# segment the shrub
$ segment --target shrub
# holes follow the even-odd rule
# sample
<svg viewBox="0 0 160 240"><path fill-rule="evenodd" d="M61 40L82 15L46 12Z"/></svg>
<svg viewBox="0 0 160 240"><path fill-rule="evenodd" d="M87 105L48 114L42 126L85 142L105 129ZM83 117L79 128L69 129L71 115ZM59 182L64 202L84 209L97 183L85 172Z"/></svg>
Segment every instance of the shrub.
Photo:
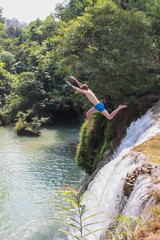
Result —
<svg viewBox="0 0 160 240"><path fill-rule="evenodd" d="M132 240L137 239L136 237L139 233L140 232L144 229L145 229L145 225L144 221L142 217L130 216L123 215L125 216L120 215L119 217L115 219L115 224L109 228L111 230L106 232L106 236L104 236L103 240L108 240L106 239L115 240Z"/></svg>
<svg viewBox="0 0 160 240"><path fill-rule="evenodd" d="M36 136L40 134L39 130L40 126L48 121L48 118L45 118L43 117L39 119L38 117L32 117L33 112L34 111L30 109L29 111L28 109L26 113L22 112L19 112L17 115L18 120L16 124L14 129L17 133L21 135L25 134L30 135L36 135Z"/></svg>
<svg viewBox="0 0 160 240"><path fill-rule="evenodd" d="M154 206L150 206L150 207L148 211L148 218L146 220L146 227L148 231L153 232L157 232L155 231L160 230L160 204Z"/></svg>

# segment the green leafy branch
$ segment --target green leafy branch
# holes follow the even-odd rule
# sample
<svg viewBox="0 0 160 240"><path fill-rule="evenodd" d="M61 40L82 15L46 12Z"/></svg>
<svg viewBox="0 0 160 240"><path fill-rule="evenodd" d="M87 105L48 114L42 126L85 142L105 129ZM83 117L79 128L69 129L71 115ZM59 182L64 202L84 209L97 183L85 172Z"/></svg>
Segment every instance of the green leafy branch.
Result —
<svg viewBox="0 0 160 240"><path fill-rule="evenodd" d="M104 212L88 215L86 217L85 213L99 206L98 204L86 210L86 206L84 202L88 197L89 196L91 196L97 199L97 197L93 194L88 192L82 195L82 186L76 191L72 188L68 186L67 186L60 190L55 191L57 192L65 195L64 200L70 204L70 207L62 207L60 206L61 209L67 212L67 216L63 215L67 220L68 220L69 217L69 221L62 221L54 220L56 221L69 226L76 230L76 233L74 234L63 229L57 229L65 234L79 240L85 240L88 235L94 235L95 238L98 239L96 235L95 236L95 232L102 230L102 229L103 228L92 231L87 227L90 226L95 225L99 223L103 223L105 221L93 222L85 223L85 221L97 215L103 214Z"/></svg>

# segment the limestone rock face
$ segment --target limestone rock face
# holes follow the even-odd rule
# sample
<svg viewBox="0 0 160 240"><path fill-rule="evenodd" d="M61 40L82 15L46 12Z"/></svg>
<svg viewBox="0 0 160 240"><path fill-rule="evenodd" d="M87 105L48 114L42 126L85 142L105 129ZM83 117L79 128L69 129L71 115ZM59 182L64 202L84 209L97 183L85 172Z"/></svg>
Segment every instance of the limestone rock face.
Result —
<svg viewBox="0 0 160 240"><path fill-rule="evenodd" d="M126 176L123 188L124 195L128 197L129 197L134 187L134 185L138 177L143 175L144 177L149 175L153 183L157 183L159 181L160 183L160 166L158 165L153 164L149 162L145 162L147 163L143 163L140 167L136 168L133 172L127 174L127 176Z"/></svg>

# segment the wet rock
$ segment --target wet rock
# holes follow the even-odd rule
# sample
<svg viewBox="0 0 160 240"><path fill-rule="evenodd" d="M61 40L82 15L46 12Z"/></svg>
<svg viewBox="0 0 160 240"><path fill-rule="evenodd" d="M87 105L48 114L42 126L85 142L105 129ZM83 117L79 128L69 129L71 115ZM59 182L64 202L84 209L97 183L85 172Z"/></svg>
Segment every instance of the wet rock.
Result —
<svg viewBox="0 0 160 240"><path fill-rule="evenodd" d="M139 167L138 167L131 172L132 173L127 173L127 174L124 180L125 180L124 182L123 191L125 196L129 197L132 191L133 191L134 185L137 180L137 179L140 175L144 176L142 175L149 175L149 177L152 173L152 171L154 171L157 167L157 166L150 163L144 163Z"/></svg>
<svg viewBox="0 0 160 240"><path fill-rule="evenodd" d="M17 130L17 134L20 136L24 136L37 137L41 135L42 134L38 131L28 130L24 128L21 128L18 132Z"/></svg>
<svg viewBox="0 0 160 240"><path fill-rule="evenodd" d="M134 185L128 182L127 182L124 187L123 190L125 196L130 196L130 195L133 190Z"/></svg>

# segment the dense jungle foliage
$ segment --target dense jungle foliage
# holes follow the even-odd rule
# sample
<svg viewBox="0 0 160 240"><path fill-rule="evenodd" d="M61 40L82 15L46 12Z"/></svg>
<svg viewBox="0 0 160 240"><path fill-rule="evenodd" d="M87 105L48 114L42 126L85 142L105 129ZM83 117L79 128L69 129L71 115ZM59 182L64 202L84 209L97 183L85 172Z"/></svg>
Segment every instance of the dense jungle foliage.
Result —
<svg viewBox="0 0 160 240"><path fill-rule="evenodd" d="M76 119L80 121L85 118L85 111L89 109L92 105L82 95L75 93L73 89L69 88L65 81L72 75L81 81L87 83L91 89L95 92L98 98L103 101L109 111L113 110L120 103L128 104L138 97L150 94L155 94L160 93L160 2L155 0L68 0L61 4L58 4L54 13L50 15L43 21L38 19L32 22L25 28L9 26L5 28L3 15L3 11L0 7L0 20L1 24L0 35L0 125L7 124L11 122L20 122L20 125L27 124L38 127L45 122L52 123L62 120L64 121Z"/></svg>

